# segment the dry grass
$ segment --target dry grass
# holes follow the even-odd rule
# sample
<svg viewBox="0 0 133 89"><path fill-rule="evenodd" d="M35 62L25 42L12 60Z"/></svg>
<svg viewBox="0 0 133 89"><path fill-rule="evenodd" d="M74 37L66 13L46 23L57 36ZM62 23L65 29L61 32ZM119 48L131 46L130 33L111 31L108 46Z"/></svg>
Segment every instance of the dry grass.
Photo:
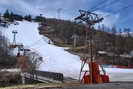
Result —
<svg viewBox="0 0 133 89"><path fill-rule="evenodd" d="M77 83L60 83L62 84L56 83L40 83L40 84L26 85L19 85L15 86L7 87L0 88L1 89L36 89L49 88L60 88L70 86L78 86L81 84Z"/></svg>

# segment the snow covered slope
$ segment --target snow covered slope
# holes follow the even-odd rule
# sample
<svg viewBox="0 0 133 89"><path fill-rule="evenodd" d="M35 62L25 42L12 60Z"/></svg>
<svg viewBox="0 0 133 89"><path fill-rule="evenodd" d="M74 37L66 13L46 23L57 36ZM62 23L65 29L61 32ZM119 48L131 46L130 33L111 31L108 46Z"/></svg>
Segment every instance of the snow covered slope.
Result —
<svg viewBox="0 0 133 89"><path fill-rule="evenodd" d="M51 44L48 44L48 41L49 39L40 35L39 36L38 29L38 23L32 22L23 21L18 23L20 24L18 25L14 25L12 24L8 27L10 28L1 28L4 35L12 42L13 37L12 32L13 30L17 30L18 31L17 38L17 43L23 43L27 47L32 49L32 51L35 51L39 53L43 58L43 62L40 66L39 70L43 70L47 71L58 72L62 73L66 76L69 77L78 78L80 69L81 62L79 57L75 55L73 55L67 52L62 48ZM133 76L132 78L133 73L133 69L128 70L128 69L109 68L106 68L107 73L109 74L112 81L133 81Z"/></svg>
<svg viewBox="0 0 133 89"><path fill-rule="evenodd" d="M47 43L48 39L49 38L44 38L43 36L39 35L38 30L38 23L23 21L24 22L19 22L19 25L15 25L11 24L9 27L9 28L4 29L4 32L3 32L8 39L12 42L13 36L12 31L17 29L18 33L16 37L17 43L22 43L28 47L32 49L32 51L35 51L39 53L43 58L43 62L40 66L39 70L43 70L48 71L58 72L62 73L66 76L71 77L75 77L77 78L79 74L80 66L80 58L78 56L70 54L71 53L66 52L63 48L52 45Z"/></svg>
<svg viewBox="0 0 133 89"><path fill-rule="evenodd" d="M133 81L133 69L128 69L114 68L105 68L105 70L106 70L108 75L109 75L111 81Z"/></svg>

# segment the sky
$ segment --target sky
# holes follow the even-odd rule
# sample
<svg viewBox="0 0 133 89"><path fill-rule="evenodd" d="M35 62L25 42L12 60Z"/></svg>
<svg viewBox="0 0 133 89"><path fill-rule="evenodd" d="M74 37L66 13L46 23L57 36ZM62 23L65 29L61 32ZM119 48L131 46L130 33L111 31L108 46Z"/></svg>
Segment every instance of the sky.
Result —
<svg viewBox="0 0 133 89"><path fill-rule="evenodd" d="M11 11L15 12L19 14L25 15L26 14L30 14L34 16L41 14L43 14L43 16L50 18L57 18L69 20L73 20L75 17L79 15L79 14L78 10L80 9L94 11L94 12L99 14L99 15L104 17L104 21L100 24L104 24L109 27L115 26L121 28L126 27L133 28L132 22L133 18L132 19L133 13L132 15L133 1L131 0L0 0L0 11L3 12L7 9L8 9Z"/></svg>

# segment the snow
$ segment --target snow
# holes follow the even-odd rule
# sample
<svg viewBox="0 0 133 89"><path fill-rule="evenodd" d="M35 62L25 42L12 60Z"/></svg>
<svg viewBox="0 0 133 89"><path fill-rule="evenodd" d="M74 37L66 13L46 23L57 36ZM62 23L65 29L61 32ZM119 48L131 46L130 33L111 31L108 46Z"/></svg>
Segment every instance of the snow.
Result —
<svg viewBox="0 0 133 89"><path fill-rule="evenodd" d="M78 79L81 65L81 62L79 57L75 55L68 53L64 48L60 47L50 44L48 44L49 39L46 37L42 37L44 36L39 35L38 28L38 23L32 22L23 21L18 23L20 24L18 25L11 24L8 28L1 28L4 35L12 42L13 36L12 31L17 29L18 33L16 37L17 43L23 43L26 47L31 49L32 51L36 51L38 53L43 57L43 61L41 65L40 66L39 70L41 70L55 72L63 73L65 77L72 77ZM133 73L133 69L128 69L110 68L105 68L105 69L109 75L111 81L133 81L133 76L132 78ZM85 67L88 68L88 66Z"/></svg>
<svg viewBox="0 0 133 89"><path fill-rule="evenodd" d="M50 40L46 37L42 37L44 36L39 35L38 28L38 23L32 22L22 21L24 22L19 22L19 25L17 25L11 24L8 28L4 29L4 32L3 32L8 39L12 42L13 36L12 32L13 30L17 30L18 32L17 36L16 34L16 39L17 43L22 43L28 48L32 49L32 51L35 51L40 54L43 58L43 62L40 66L39 70L49 71L54 72L59 72L64 74L64 76L78 78L80 69L81 62L80 64L80 58L78 56L74 55L71 54L64 50L64 48L58 47L54 45L50 44L48 44L48 40Z"/></svg>
<svg viewBox="0 0 133 89"><path fill-rule="evenodd" d="M13 72L19 72L20 74L21 70L22 69L18 69L17 68L13 69L1 69L0 71L1 71L4 72L2 71Z"/></svg>
<svg viewBox="0 0 133 89"><path fill-rule="evenodd" d="M110 81L133 81L133 69L129 69L115 68L105 68L106 71L110 78Z"/></svg>

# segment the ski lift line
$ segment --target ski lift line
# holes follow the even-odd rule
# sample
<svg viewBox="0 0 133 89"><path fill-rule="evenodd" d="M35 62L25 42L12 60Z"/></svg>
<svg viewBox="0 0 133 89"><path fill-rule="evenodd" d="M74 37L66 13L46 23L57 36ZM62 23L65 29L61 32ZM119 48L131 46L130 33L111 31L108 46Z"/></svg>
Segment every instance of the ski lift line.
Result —
<svg viewBox="0 0 133 89"><path fill-rule="evenodd" d="M38 49L41 47L34 48L30 47L30 49L34 50L32 51L37 51L38 53Z"/></svg>
<svg viewBox="0 0 133 89"><path fill-rule="evenodd" d="M33 51L31 52L37 52L40 56L41 53L36 50L38 49L32 48L31 47L29 48Z"/></svg>
<svg viewBox="0 0 133 89"><path fill-rule="evenodd" d="M37 42L42 42L40 40L42 39L39 40L33 44L36 45L40 46L39 47L33 48L32 49L33 45L28 45L27 47L33 50L33 51L37 51L38 53L37 48L38 50L41 46L42 45ZM39 44L40 45L38 45L38 44ZM40 55L40 52L39 53Z"/></svg>
<svg viewBox="0 0 133 89"><path fill-rule="evenodd" d="M73 12L73 11L68 9L62 8L50 9L42 8L38 8L39 10L44 11L52 11L50 12L56 11L57 13L57 10L61 9L63 11Z"/></svg>
<svg viewBox="0 0 133 89"><path fill-rule="evenodd" d="M117 11L121 12L126 11L124 10L132 6L133 6L133 3L129 4L126 6L114 12L118 12ZM112 15L108 15L104 16L105 17L103 18L108 17ZM126 21L123 21L118 24L123 23Z"/></svg>
<svg viewBox="0 0 133 89"><path fill-rule="evenodd" d="M37 48L33 48L30 46L24 46L30 48L31 50L36 52L37 50ZM39 52L39 54L40 54L40 53Z"/></svg>
<svg viewBox="0 0 133 89"><path fill-rule="evenodd" d="M116 12L122 12L126 10L124 9L126 9L133 6L133 3L131 3L126 6L120 9L115 11Z"/></svg>
<svg viewBox="0 0 133 89"><path fill-rule="evenodd" d="M118 24L122 24L120 25L125 24L125 23L128 24L128 23L126 23L131 17L131 16L127 18L118 23Z"/></svg>
<svg viewBox="0 0 133 89"><path fill-rule="evenodd" d="M40 46L33 49L31 45L30 49L31 48L36 51L37 51L37 49L41 48L41 44L38 43L35 45L40 44L37 46ZM45 44L40 41L42 44L47 45ZM38 40L38 42L39 42L39 41Z"/></svg>
<svg viewBox="0 0 133 89"><path fill-rule="evenodd" d="M106 0L103 0L95 6L91 8L90 9L90 10L94 10L94 11L100 6L106 3ZM96 6L97 6L97 7L96 8Z"/></svg>
<svg viewBox="0 0 133 89"><path fill-rule="evenodd" d="M121 9L115 11L115 13L120 12L120 13L124 11L123 9L126 9L132 6L133 6L133 5L132 5L133 3L132 3L124 7L123 7ZM107 15L103 17L108 17L112 15ZM117 2L120 1L120 0L117 1ZM113 2L113 1L112 1ZM113 4L113 3L112 4ZM99 9L100 9L100 8ZM123 23L123 22L122 22Z"/></svg>
<svg viewBox="0 0 133 89"><path fill-rule="evenodd" d="M120 13L125 11L125 9L127 9L133 6L133 3L128 4L127 6L123 7L118 10L115 11L115 13L120 12ZM128 20L125 20L121 22L118 24L123 24ZM108 15L104 16L105 17L103 18L108 17L112 15ZM128 19L129 19L129 18L128 17Z"/></svg>
<svg viewBox="0 0 133 89"><path fill-rule="evenodd" d="M131 17L130 15L130 17L126 19L119 23L120 24L125 24L125 22L129 20Z"/></svg>
<svg viewBox="0 0 133 89"><path fill-rule="evenodd" d="M120 0L116 0L118 1L114 0L109 3L107 4L106 5L107 1L108 0L104 0L96 7L92 8L93 12L97 10L100 10L101 8L105 8L105 5L109 6L110 4L110 6L116 3L117 2L122 1ZM93 11L93 9L94 9L94 10Z"/></svg>
<svg viewBox="0 0 133 89"><path fill-rule="evenodd" d="M30 44L29 46L32 47L39 44L40 43L42 39L40 37L40 39Z"/></svg>
<svg viewBox="0 0 133 89"><path fill-rule="evenodd" d="M43 39L40 39L30 44L30 46L33 46L38 44L38 42L39 42Z"/></svg>
<svg viewBox="0 0 133 89"><path fill-rule="evenodd" d="M37 48L39 47L36 48L33 48L29 46L30 49L34 51L36 51L41 47Z"/></svg>
<svg viewBox="0 0 133 89"><path fill-rule="evenodd" d="M124 24L127 20L131 18L132 17L128 14L127 18L125 19L121 22L118 24ZM123 9L126 9L133 6L133 3L129 5L122 9L120 10L123 11Z"/></svg>
<svg viewBox="0 0 133 89"><path fill-rule="evenodd" d="M115 11L115 13L120 12L120 13L124 11L126 10L124 9L128 9L128 8L133 6L133 3L128 4L127 6L123 7L118 10ZM112 15L107 15L103 17L108 17Z"/></svg>
<svg viewBox="0 0 133 89"><path fill-rule="evenodd" d="M120 13L125 11L125 9L127 9L133 6L133 3L129 4L126 6L114 12L116 13L117 11L120 12ZM128 20L125 20L121 22L118 24L123 24ZM108 17L112 15L107 15L103 17Z"/></svg>
<svg viewBox="0 0 133 89"><path fill-rule="evenodd" d="M102 1L95 5L96 6L98 6L106 2L106 0L102 0ZM89 8L92 10L96 8L97 7L91 7L93 8Z"/></svg>
<svg viewBox="0 0 133 89"><path fill-rule="evenodd" d="M35 43L34 43L34 47L35 45L38 45L40 49L40 46L39 45L41 45L41 44L39 44L41 42L42 43L42 42L40 41L41 39ZM33 45L31 47L33 47ZM43 43L44 44L44 43ZM39 44L39 45L38 44ZM46 44L45 44L46 45Z"/></svg>

